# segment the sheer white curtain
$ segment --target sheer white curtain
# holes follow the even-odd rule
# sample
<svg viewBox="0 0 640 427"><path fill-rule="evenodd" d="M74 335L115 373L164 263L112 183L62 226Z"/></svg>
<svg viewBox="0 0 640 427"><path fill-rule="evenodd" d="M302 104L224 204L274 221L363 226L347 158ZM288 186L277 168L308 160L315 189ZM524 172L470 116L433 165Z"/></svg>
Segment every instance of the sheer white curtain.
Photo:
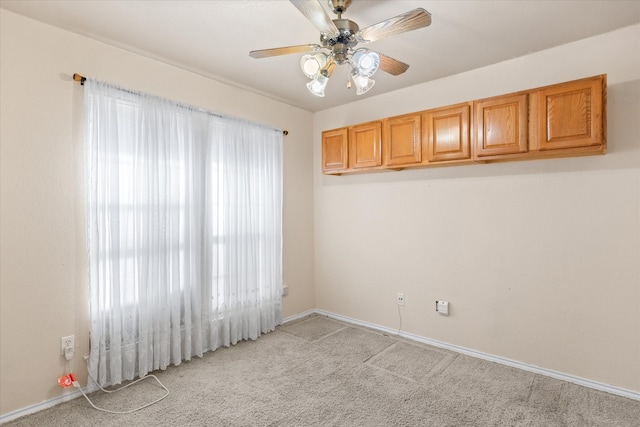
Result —
<svg viewBox="0 0 640 427"><path fill-rule="evenodd" d="M237 119L224 117L155 97L132 92L87 78L84 91L85 125L85 168L90 284L90 347L89 372L101 385L114 384L189 359L195 355L246 339L254 339L281 323L282 135L280 131Z"/></svg>

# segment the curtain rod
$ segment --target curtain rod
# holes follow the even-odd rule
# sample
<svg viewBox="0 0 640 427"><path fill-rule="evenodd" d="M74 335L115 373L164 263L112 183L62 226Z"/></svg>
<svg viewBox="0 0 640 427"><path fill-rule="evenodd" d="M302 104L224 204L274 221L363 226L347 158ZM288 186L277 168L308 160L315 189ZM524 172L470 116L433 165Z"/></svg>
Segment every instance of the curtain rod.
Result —
<svg viewBox="0 0 640 427"><path fill-rule="evenodd" d="M74 73L73 76L73 80L76 81L80 82L81 85L84 85L85 80L86 82L86 77L83 76L77 73ZM282 132L284 136L287 136L289 132L287 131L289 130L283 130Z"/></svg>

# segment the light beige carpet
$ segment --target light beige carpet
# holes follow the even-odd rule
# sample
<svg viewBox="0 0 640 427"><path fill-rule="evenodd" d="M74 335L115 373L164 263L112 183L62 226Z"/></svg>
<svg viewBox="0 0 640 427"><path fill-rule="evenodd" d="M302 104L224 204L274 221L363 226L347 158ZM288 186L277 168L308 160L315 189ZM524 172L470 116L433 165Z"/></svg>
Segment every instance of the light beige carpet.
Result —
<svg viewBox="0 0 640 427"><path fill-rule="evenodd" d="M281 327L255 341L243 342L233 347L220 349L203 357L156 374L170 391L170 396L153 406L129 415L112 415L95 411L82 397L12 422L8 426L368 426L627 426L640 426L640 402L395 337L340 322L322 316L314 315ZM161 396L162 391L153 380L147 380L112 396L99 392L91 396L97 405L117 410L127 410Z"/></svg>

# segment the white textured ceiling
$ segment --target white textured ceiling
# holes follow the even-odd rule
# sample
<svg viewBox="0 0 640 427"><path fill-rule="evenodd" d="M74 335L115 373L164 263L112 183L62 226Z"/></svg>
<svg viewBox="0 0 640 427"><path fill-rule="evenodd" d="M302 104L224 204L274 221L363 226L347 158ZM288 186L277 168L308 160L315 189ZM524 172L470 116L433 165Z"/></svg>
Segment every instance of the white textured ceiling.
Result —
<svg viewBox="0 0 640 427"><path fill-rule="evenodd" d="M331 78L324 98L314 97L304 86L308 80L299 69L300 54L257 59L247 56L251 50L319 42L319 31L287 0L250 1L236 0L221 1L85 0L58 1L0 0L2 8L178 66L221 81L249 89L311 111L317 111L358 100L354 88L346 89L347 66L340 66ZM596 0L568 1L481 0L467 1L354 0L343 17L354 21L362 28L419 7L426 9L432 16L432 24L428 27L371 43L368 47L409 64L408 72L395 77L378 70L375 87L362 97L367 97L492 64L616 29L640 22L640 1ZM332 18L337 18L329 9L326 0L320 0Z"/></svg>

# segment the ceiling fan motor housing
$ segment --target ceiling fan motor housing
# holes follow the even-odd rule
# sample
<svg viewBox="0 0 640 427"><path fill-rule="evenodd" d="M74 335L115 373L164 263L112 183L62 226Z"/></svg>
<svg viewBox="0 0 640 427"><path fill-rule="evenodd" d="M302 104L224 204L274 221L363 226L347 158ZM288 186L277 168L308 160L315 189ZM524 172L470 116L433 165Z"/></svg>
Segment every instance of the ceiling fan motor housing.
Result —
<svg viewBox="0 0 640 427"><path fill-rule="evenodd" d="M329 7L331 8L333 12L339 15L345 12L351 2L351 0L328 0Z"/></svg>
<svg viewBox="0 0 640 427"><path fill-rule="evenodd" d="M346 19L335 19L333 22L340 32L336 35L321 35L321 40L322 46L332 50L334 60L339 64L341 64L348 60L347 54L349 49L354 47L358 42L355 35L359 30L359 26L353 21Z"/></svg>

